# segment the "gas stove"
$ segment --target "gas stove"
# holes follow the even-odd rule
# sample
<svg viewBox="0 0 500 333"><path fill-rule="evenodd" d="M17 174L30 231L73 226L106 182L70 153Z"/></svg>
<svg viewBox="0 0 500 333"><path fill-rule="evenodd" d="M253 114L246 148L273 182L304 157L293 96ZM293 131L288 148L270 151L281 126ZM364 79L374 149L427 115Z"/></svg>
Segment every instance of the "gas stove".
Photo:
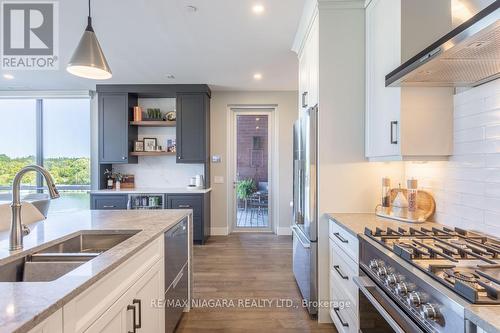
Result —
<svg viewBox="0 0 500 333"><path fill-rule="evenodd" d="M404 332L467 332L469 323L465 320L465 308L475 306L500 306L500 241L490 236L457 228L437 227L430 228L410 226L406 228L365 229L364 235L360 235L360 283L367 281L366 288L361 287L365 292L374 293L374 299L390 298L386 303L400 314L392 319L393 324L400 320Z"/></svg>
<svg viewBox="0 0 500 333"><path fill-rule="evenodd" d="M378 229L374 231L367 229L364 233L416 267L420 269L470 302L476 304L500 304L500 241L478 233L456 228L452 230L446 227L429 229L425 228L415 228L411 227L407 229L401 228L396 230L389 228L385 230Z"/></svg>

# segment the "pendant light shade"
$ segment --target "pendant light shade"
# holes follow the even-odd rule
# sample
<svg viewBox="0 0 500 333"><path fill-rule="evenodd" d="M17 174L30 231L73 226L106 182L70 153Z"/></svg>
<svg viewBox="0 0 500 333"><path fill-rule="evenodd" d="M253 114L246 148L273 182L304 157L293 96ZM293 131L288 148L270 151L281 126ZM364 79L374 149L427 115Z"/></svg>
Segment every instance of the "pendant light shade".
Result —
<svg viewBox="0 0 500 333"><path fill-rule="evenodd" d="M112 78L112 73L93 29L90 14L90 0L89 1L89 8L88 25L81 38L80 41L67 66L67 71L72 74L81 77L91 79L102 80Z"/></svg>

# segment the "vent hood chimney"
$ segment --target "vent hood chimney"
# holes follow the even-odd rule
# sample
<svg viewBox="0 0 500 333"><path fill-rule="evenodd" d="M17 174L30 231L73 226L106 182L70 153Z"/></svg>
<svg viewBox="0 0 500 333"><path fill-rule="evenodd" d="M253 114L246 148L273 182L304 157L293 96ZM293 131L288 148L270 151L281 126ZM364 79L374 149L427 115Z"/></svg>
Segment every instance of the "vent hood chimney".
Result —
<svg viewBox="0 0 500 333"><path fill-rule="evenodd" d="M449 33L413 57L386 76L386 86L397 87L403 86L438 87L469 87L476 86L500 77L500 0L452 0L452 12L454 25L460 24ZM482 5L483 9L478 11L478 7ZM484 7L485 2L489 3Z"/></svg>

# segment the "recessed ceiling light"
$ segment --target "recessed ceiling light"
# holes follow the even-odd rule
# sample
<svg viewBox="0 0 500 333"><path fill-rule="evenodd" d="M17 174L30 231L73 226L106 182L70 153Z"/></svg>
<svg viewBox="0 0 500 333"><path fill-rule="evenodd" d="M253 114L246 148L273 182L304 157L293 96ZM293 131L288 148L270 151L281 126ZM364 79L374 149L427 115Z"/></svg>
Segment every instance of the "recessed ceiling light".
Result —
<svg viewBox="0 0 500 333"><path fill-rule="evenodd" d="M187 6L186 7L187 11L193 13L197 12L198 10L199 9L195 6L193 5L189 5Z"/></svg>
<svg viewBox="0 0 500 333"><path fill-rule="evenodd" d="M168 74L166 75L167 79L175 79L175 75L171 74Z"/></svg>
<svg viewBox="0 0 500 333"><path fill-rule="evenodd" d="M262 78L262 74L260 73L255 73L253 76L254 79L257 80L261 80Z"/></svg>
<svg viewBox="0 0 500 333"><path fill-rule="evenodd" d="M14 76L11 74L3 74L3 77L8 80L10 80L14 79Z"/></svg>
<svg viewBox="0 0 500 333"><path fill-rule="evenodd" d="M263 5L261 4L256 4L252 7L252 11L256 14L258 14L258 15L263 13L265 9Z"/></svg>

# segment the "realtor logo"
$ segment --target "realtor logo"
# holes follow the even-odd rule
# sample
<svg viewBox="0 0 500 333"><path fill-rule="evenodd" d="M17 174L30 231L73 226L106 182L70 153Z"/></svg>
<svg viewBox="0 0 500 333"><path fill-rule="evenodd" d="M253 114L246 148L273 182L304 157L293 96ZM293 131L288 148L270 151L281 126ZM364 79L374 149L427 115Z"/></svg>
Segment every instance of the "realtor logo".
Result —
<svg viewBox="0 0 500 333"><path fill-rule="evenodd" d="M2 38L1 45L1 67L5 70L58 70L58 3L55 1L3 1L1 4L1 34Z"/></svg>

